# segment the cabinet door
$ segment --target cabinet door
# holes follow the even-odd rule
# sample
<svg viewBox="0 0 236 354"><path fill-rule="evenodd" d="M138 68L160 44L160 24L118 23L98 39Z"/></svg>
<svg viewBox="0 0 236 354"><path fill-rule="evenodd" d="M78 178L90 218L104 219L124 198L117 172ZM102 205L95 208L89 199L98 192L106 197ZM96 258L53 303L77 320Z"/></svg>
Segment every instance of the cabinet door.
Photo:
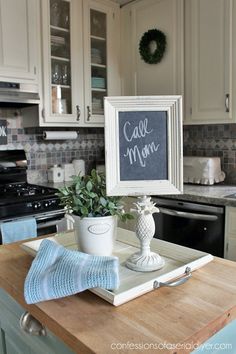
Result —
<svg viewBox="0 0 236 354"><path fill-rule="evenodd" d="M5 81L9 80L31 82L37 81L37 60L39 55L38 46L39 41L37 35L39 32L39 22L37 16L39 12L37 0L0 0L0 69L0 80Z"/></svg>
<svg viewBox="0 0 236 354"><path fill-rule="evenodd" d="M183 29L184 13L183 0L142 0L123 7L121 11L121 48L122 90L122 94L127 95L166 95L183 94L183 76L184 72L183 67L183 40L184 34ZM156 29L160 30L165 34L167 43L165 52L161 62L154 64L149 64L142 60L139 51L139 43L144 33L152 29ZM154 44L153 50L157 49Z"/></svg>
<svg viewBox="0 0 236 354"><path fill-rule="evenodd" d="M86 0L83 2L84 10L84 41L85 95L85 117L84 124L88 126L98 126L104 124L104 96L120 95L119 58L119 5L106 1Z"/></svg>
<svg viewBox="0 0 236 354"><path fill-rule="evenodd" d="M42 336L32 335L27 333L21 328L20 323L20 317L25 311L16 301L7 294L4 290L0 289L0 354L72 354L74 353L61 341L46 328L46 336Z"/></svg>
<svg viewBox="0 0 236 354"><path fill-rule="evenodd" d="M83 113L83 66L82 43L82 0L48 0L42 2L42 17L44 68L44 102L45 106L44 115L44 121L49 124L62 125L66 126L68 124L79 125L81 116Z"/></svg>
<svg viewBox="0 0 236 354"><path fill-rule="evenodd" d="M185 45L186 53L186 87L185 91L186 107L185 117L186 123L215 123L228 122L232 119L231 92L232 62L232 0L191 0L186 2L186 47Z"/></svg>

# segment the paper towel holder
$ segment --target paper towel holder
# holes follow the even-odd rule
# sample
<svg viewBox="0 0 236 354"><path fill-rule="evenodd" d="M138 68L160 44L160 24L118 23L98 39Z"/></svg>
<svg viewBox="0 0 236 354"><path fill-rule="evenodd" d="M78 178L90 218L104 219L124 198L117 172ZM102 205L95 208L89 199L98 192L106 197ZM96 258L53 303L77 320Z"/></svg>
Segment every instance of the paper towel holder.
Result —
<svg viewBox="0 0 236 354"><path fill-rule="evenodd" d="M79 132L77 131L43 131L43 132L42 136L44 140L74 140L78 138Z"/></svg>

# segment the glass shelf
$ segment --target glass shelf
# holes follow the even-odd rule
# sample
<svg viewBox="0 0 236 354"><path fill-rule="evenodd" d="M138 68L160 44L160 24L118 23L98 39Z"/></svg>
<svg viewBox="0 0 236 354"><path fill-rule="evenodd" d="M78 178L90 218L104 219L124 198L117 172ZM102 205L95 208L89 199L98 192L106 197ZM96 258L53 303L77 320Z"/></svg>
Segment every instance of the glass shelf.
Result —
<svg viewBox="0 0 236 354"><path fill-rule="evenodd" d="M60 86L62 88L69 89L72 87L69 85L61 85L63 84L57 85L55 84L51 84L52 87L55 87Z"/></svg>
<svg viewBox="0 0 236 354"><path fill-rule="evenodd" d="M51 56L51 59L58 60L59 61L70 62L70 59L61 57L53 56Z"/></svg>
<svg viewBox="0 0 236 354"><path fill-rule="evenodd" d="M94 63L91 63L91 66L101 68L106 68L106 65Z"/></svg>
<svg viewBox="0 0 236 354"><path fill-rule="evenodd" d="M106 92L107 90L106 89L98 88L93 88L92 86L92 91L102 92Z"/></svg>
<svg viewBox="0 0 236 354"><path fill-rule="evenodd" d="M68 33L71 31L68 29L64 28L51 25L50 26L50 27L52 30L66 32L64 33Z"/></svg>
<svg viewBox="0 0 236 354"><path fill-rule="evenodd" d="M106 38L102 37L94 36L91 35L91 39L97 40L100 41L106 41Z"/></svg>

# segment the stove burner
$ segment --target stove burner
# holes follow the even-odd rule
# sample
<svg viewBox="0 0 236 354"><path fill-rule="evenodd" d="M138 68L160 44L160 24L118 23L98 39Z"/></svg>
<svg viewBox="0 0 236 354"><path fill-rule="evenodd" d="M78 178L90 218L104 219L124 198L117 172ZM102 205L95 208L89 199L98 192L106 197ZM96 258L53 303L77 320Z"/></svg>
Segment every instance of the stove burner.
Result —
<svg viewBox="0 0 236 354"><path fill-rule="evenodd" d="M10 183L3 185L2 183L0 186L0 220L6 218L27 215L31 215L37 213L43 213L58 210L60 211L64 209L60 205L59 197L55 194L57 190L53 188L50 188L37 185L29 184L26 182L18 183Z"/></svg>
<svg viewBox="0 0 236 354"><path fill-rule="evenodd" d="M12 184L8 184L0 186L0 191L1 197L7 196L8 197L15 196L19 197L34 196L52 194L52 189L36 185L32 185L25 183L10 183Z"/></svg>

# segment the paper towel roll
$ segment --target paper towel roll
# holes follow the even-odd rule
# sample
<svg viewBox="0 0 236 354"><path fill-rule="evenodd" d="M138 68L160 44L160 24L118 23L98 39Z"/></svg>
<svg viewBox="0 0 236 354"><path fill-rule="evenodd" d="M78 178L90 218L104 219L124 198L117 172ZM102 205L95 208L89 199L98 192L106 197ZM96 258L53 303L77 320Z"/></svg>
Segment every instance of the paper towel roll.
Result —
<svg viewBox="0 0 236 354"><path fill-rule="evenodd" d="M85 161L81 159L81 160L74 159L72 162L74 167L75 173L76 175L80 174L80 176L84 176L85 174Z"/></svg>
<svg viewBox="0 0 236 354"><path fill-rule="evenodd" d="M78 133L75 131L44 131L43 134L43 139L46 140L69 140L76 139L78 137Z"/></svg>

